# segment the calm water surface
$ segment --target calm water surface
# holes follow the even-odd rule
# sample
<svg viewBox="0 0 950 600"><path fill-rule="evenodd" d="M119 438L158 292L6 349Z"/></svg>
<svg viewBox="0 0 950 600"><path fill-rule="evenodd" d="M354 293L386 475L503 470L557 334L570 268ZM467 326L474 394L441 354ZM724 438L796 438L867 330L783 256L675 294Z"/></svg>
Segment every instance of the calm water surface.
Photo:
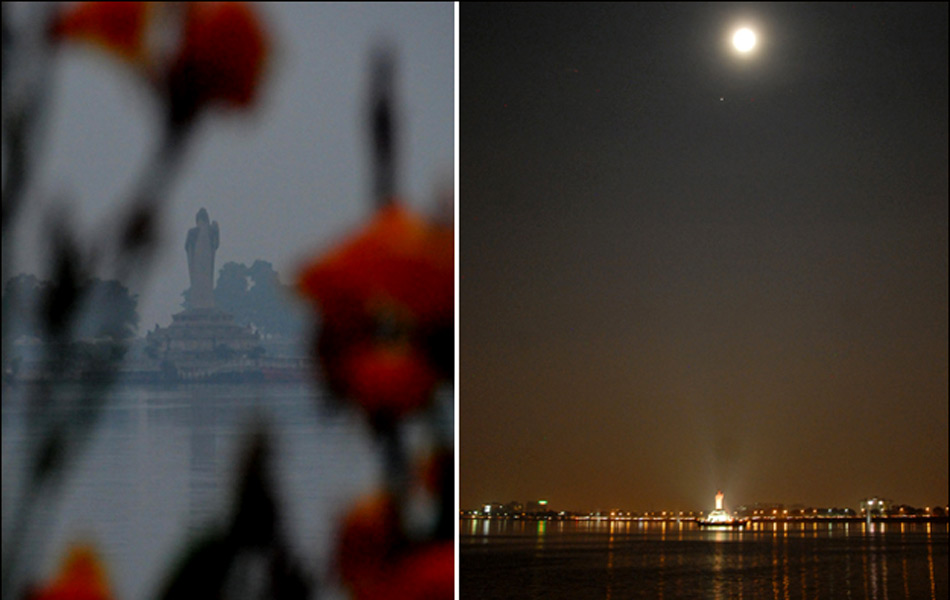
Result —
<svg viewBox="0 0 950 600"><path fill-rule="evenodd" d="M253 422L264 421L273 434L275 479L281 496L287 532L300 556L323 575L330 555L337 519L356 497L371 491L379 482L381 473L372 437L358 415L351 412L327 413L315 400L320 394L306 385L265 386L261 385L219 386L202 385L171 388L124 388L114 392L93 440L76 459L64 482L62 500L47 516L49 542L29 558L43 574L55 569L65 545L76 540L92 540L104 555L117 598L144 598L153 595L161 578L190 535L197 535L227 514L237 465ZM23 401L4 388L2 446L4 528L8 527L10 505L19 484L23 450L30 441L25 434ZM453 414L445 417L451 432Z"/></svg>
<svg viewBox="0 0 950 600"><path fill-rule="evenodd" d="M875 524L781 523L757 525L746 530L704 530L691 523L466 521L460 521L460 587L462 599L532 598L609 599L634 598L784 599L858 599L881 600L948 598L948 524Z"/></svg>

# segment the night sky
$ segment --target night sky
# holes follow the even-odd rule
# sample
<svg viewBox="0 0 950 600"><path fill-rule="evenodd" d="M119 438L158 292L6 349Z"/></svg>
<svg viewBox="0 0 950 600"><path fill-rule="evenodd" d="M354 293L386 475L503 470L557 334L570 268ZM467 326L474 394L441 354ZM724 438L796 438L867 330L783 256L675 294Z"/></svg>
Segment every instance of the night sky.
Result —
<svg viewBox="0 0 950 600"><path fill-rule="evenodd" d="M725 490L727 506L756 502L854 507L871 494L918 506L946 504L948 484L948 5L564 4L464 4L460 7L460 280L459 395L460 507L546 497L553 509L709 509L717 487ZM744 57L731 48L731 33L744 24L756 30L760 43Z"/></svg>

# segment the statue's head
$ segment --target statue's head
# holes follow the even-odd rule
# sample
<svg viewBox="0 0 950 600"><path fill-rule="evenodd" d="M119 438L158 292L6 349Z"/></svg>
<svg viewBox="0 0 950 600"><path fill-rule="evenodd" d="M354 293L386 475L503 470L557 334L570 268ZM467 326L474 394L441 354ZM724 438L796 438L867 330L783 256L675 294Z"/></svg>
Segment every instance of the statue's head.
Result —
<svg viewBox="0 0 950 600"><path fill-rule="evenodd" d="M209 216L205 208L201 208L198 212L196 216L196 224L200 225L202 223L209 224Z"/></svg>

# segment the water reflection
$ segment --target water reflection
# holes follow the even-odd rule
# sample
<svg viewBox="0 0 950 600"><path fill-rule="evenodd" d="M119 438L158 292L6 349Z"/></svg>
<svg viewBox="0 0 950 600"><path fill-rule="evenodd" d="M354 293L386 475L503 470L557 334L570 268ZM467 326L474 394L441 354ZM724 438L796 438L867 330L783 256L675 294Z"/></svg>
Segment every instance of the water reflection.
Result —
<svg viewBox="0 0 950 600"><path fill-rule="evenodd" d="M218 480L216 466L218 462L216 428L219 411L212 405L200 401L192 403L189 411L192 425L188 436L190 453L189 458L188 482L189 502L189 532L196 535L203 525L208 523L214 514L216 508L214 502L218 492Z"/></svg>
<svg viewBox="0 0 950 600"><path fill-rule="evenodd" d="M609 531L607 551L607 573L606 600L611 600L613 596L614 562L614 546L616 523L617 522L611 521Z"/></svg>
<svg viewBox="0 0 950 600"><path fill-rule="evenodd" d="M503 591L489 592L506 573L525 573L521 583L530 598L676 597L766 599L850 597L881 600L895 598L943 598L947 591L947 524L936 525L931 535L922 524L893 524L869 537L863 526L838 523L757 523L745 530L703 530L691 523L603 522L463 521L459 529L462 558L462 597L509 598L516 582L509 580Z"/></svg>
<svg viewBox="0 0 950 600"><path fill-rule="evenodd" d="M64 480L62 497L42 556L35 559L41 569L54 566L64 546L78 539L91 539L100 549L108 566L117 598L148 598L190 537L223 518L230 503L235 468L250 424L261 419L268 424L275 444L274 475L286 515L287 532L296 550L311 564L327 565L338 516L358 495L373 487L380 477L369 434L359 420L342 414L332 418L317 413L313 390L306 386L203 386L168 388L117 388L104 412L97 433ZM24 447L23 406L5 397L3 421L3 465L15 464ZM19 473L3 469L4 500L17 488Z"/></svg>
<svg viewBox="0 0 950 600"><path fill-rule="evenodd" d="M714 545L713 563L712 565L713 575L713 597L720 600L726 597L725 593L724 578L723 571L725 560L723 556L723 548L722 544L718 543ZM722 541L723 538L717 535L715 540L718 542Z"/></svg>
<svg viewBox="0 0 950 600"><path fill-rule="evenodd" d="M926 526L927 540L928 540L927 549L927 556L929 577L930 589L930 596L931 600L937 600L936 588L934 572L933 549L932 530L931 523L927 522ZM946 569L943 570L944 578L946 578ZM946 556L944 562L944 566L946 566Z"/></svg>

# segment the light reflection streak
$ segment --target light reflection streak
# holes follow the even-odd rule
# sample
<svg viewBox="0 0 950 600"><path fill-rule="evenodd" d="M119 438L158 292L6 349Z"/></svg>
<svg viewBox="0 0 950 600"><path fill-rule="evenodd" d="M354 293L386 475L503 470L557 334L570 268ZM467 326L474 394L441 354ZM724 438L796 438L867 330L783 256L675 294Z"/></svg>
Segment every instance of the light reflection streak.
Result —
<svg viewBox="0 0 950 600"><path fill-rule="evenodd" d="M883 591L884 600L888 600L888 573L887 560L888 556L886 546L887 538L884 534L886 530L886 524L882 524L879 548L876 549L876 561L880 563L881 577L881 588Z"/></svg>
<svg viewBox="0 0 950 600"><path fill-rule="evenodd" d="M725 598L723 582L723 547L721 533L717 531L716 542L714 546L715 553L713 557L713 597L717 600L721 600Z"/></svg>
<svg viewBox="0 0 950 600"><path fill-rule="evenodd" d="M845 553L845 588L847 591L847 598L851 599L851 583L852 579L851 558L851 553Z"/></svg>
<svg viewBox="0 0 950 600"><path fill-rule="evenodd" d="M660 600L664 599L665 583L664 575L666 572L666 551L661 550L659 558L660 569L659 572L660 573L657 597ZM665 525L664 523L663 531L665 532ZM664 544L663 548L665 548Z"/></svg>
<svg viewBox="0 0 950 600"><path fill-rule="evenodd" d="M614 575L613 570L614 548L614 531L616 522L611 521L609 526L608 539L607 577L606 600L611 600L612 596L613 580Z"/></svg>
<svg viewBox="0 0 950 600"><path fill-rule="evenodd" d="M783 537L782 549L783 557L782 565L783 573L782 583L783 587L783 596L784 600L789 600L790 594L790 586L789 571L788 556L787 535L787 531L785 531Z"/></svg>
<svg viewBox="0 0 950 600"><path fill-rule="evenodd" d="M862 553L862 578L864 590L864 596L866 600L871 596L869 596L868 581L868 552L866 551Z"/></svg>
<svg viewBox="0 0 950 600"><path fill-rule="evenodd" d="M745 578L744 575L744 553L740 550L738 557L738 569L740 574L742 574L738 578L738 596L739 600L743 600L742 599L744 595L743 583Z"/></svg>
<svg viewBox="0 0 950 600"><path fill-rule="evenodd" d="M789 571L788 548L788 522L786 521L782 523L782 541L783 563L783 596L784 600L788 600L790 596L790 580Z"/></svg>
<svg viewBox="0 0 950 600"><path fill-rule="evenodd" d="M930 589L931 593L931 600L936 600L933 556L932 549L933 543L932 536L931 523L928 521L926 525L927 537L928 565Z"/></svg>
<svg viewBox="0 0 950 600"><path fill-rule="evenodd" d="M773 600L778 600L779 596L779 585L778 568L779 562L777 552L778 552L777 535L777 528L773 522L772 527L773 534L772 538L773 558L772 560L773 568L772 582L773 586Z"/></svg>
<svg viewBox="0 0 950 600"><path fill-rule="evenodd" d="M901 522L900 531L900 537L902 552L901 551L902 565L902 579L904 591L904 596L905 600L909 600L910 596L909 591L909 585L907 569L907 560L905 540L906 528L906 524Z"/></svg>

